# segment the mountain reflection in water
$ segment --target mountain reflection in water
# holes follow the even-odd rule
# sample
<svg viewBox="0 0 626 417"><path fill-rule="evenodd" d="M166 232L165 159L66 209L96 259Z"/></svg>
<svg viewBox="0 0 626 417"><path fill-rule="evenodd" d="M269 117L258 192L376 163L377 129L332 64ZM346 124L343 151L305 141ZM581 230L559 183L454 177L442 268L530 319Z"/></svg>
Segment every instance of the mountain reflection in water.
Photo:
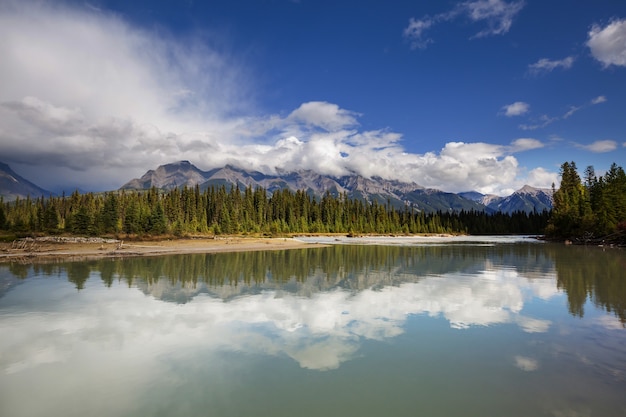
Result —
<svg viewBox="0 0 626 417"><path fill-rule="evenodd" d="M254 347L273 354L283 352L297 361L302 367L316 369L334 369L354 355L362 339L380 340L402 334L407 316L420 314L445 318L453 328L514 323L525 332L546 332L551 326L550 320L531 317L523 313L524 304L531 300L548 300L565 290L571 314L582 317L587 299L616 316L624 326L625 320L626 281L624 277L624 258L590 248L570 248L546 244L514 244L483 247L455 246L398 247L382 246L338 246L300 250L186 255L26 265L12 264L7 267L14 276L65 276L80 291L89 280L101 279L108 288L118 281L168 304L152 303L148 313L140 312L135 302L125 306L122 300L93 317L94 323L115 318L131 326L145 326L141 318L147 313L154 323L160 323L162 334L184 325L211 335L215 343L239 351ZM71 323L86 317L63 317L64 323ZM174 304L192 303L188 309L177 309Z"/></svg>
<svg viewBox="0 0 626 417"><path fill-rule="evenodd" d="M177 415L264 416L357 414L365 417L382 415L477 416L490 415L525 416L624 415L626 408L623 393L626 388L625 257L622 251L536 243L375 246L367 245L339 245L301 250L185 255L28 264L0 264L0 415L15 417L41 415L70 417L77 416Z"/></svg>
<svg viewBox="0 0 626 417"><path fill-rule="evenodd" d="M94 260L86 262L63 262L32 264L11 263L0 268L7 268L14 277L25 278L32 275L65 276L80 290L89 278L99 277L109 287L116 281L124 282L130 287L135 286L161 300L182 303L190 301L195 295L204 293L227 300L242 295L274 290L306 297L335 288L357 291L418 282L426 278L454 276L458 280L464 275L483 274L485 278L510 274L530 280L527 286L543 286L547 296L559 289L567 294L570 312L580 317L584 316L584 304L589 299L597 306L615 314L622 323L626 323L626 255L615 256L615 251L602 251L597 248L575 247L547 244L513 244L488 247L452 246L418 246L414 247L372 246L338 246L301 250L182 255ZM537 280L557 279L557 288Z"/></svg>

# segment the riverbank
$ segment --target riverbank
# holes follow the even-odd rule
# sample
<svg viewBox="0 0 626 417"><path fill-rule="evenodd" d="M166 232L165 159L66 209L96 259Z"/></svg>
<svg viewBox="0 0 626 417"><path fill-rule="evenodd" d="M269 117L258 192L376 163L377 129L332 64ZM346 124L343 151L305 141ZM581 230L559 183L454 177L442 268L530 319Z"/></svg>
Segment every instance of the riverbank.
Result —
<svg viewBox="0 0 626 417"><path fill-rule="evenodd" d="M379 235L347 236L343 234L309 234L280 238L241 236L219 236L167 239L144 240L135 238L127 240L62 236L49 236L33 238L25 238L8 242L0 242L0 262L48 260L55 259L82 259L115 258L137 256L150 256L180 254L299 249L303 248L328 246L337 244L403 246L455 244L468 245L489 245L497 243L543 242L536 236L478 236L439 234L417 235Z"/></svg>
<svg viewBox="0 0 626 417"><path fill-rule="evenodd" d="M138 240L128 241L112 239L63 237L42 237L21 239L11 242L0 242L0 263L17 259L86 258L112 258L134 256L150 256L195 253L209 253L251 251L297 249L321 245L316 243L306 242L291 238L224 237L180 239L156 240Z"/></svg>

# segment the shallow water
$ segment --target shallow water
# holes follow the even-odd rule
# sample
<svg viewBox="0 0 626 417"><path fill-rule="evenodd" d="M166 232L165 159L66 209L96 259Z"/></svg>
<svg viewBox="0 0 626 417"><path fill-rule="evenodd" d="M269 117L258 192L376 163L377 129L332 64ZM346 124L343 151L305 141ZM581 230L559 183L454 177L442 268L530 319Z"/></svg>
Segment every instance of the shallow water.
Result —
<svg viewBox="0 0 626 417"><path fill-rule="evenodd" d="M482 241L471 244L345 244L301 250L175 256L42 264L0 264L0 416L235 416L350 415L373 416L626 416L626 257L623 251L555 245L531 241Z"/></svg>

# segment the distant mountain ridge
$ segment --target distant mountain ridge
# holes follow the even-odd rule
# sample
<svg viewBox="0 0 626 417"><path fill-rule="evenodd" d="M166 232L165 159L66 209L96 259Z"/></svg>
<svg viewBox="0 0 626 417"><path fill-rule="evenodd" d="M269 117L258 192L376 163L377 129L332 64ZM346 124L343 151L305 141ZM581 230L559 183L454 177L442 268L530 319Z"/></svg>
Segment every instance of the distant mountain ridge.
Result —
<svg viewBox="0 0 626 417"><path fill-rule="evenodd" d="M154 170L150 170L140 178L131 180L122 186L121 190L144 190L154 187L165 190L169 190L179 187L193 187L198 186L203 190L213 186L263 187L271 193L281 189L302 190L315 197L321 197L327 192L334 196L345 195L350 198L382 204L388 203L397 208L409 207L427 212L471 210L509 213L520 210L527 212L549 210L552 206L552 191L526 186L507 197L485 195L475 192L455 194L433 189L427 189L413 182L409 183L377 177L368 178L355 174L338 177L320 174L310 170L305 170L288 172L279 170L275 175L264 174L260 172L247 170L230 165L206 171L201 170L188 161L181 161L160 166Z"/></svg>
<svg viewBox="0 0 626 417"><path fill-rule="evenodd" d="M13 201L18 198L23 199L29 196L32 197L46 197L55 194L38 186L17 174L7 164L0 162L0 196L6 201Z"/></svg>
<svg viewBox="0 0 626 417"><path fill-rule="evenodd" d="M534 211L541 212L544 210L551 210L553 203L553 194L551 189L547 189L537 188L526 185L507 197L503 197L492 195L484 195L477 192L472 192L460 193L461 196L479 202L495 212L499 211L505 213L511 213L517 211L533 212Z"/></svg>
<svg viewBox="0 0 626 417"><path fill-rule="evenodd" d="M521 211L530 212L534 211L541 212L544 210L551 210L553 205L553 193L551 189L541 189L526 185L507 197L495 200L489 203L488 207L498 211L505 212Z"/></svg>
<svg viewBox="0 0 626 417"><path fill-rule="evenodd" d="M293 171L291 172L279 170L276 175L269 175L256 171L247 170L230 165L206 171L201 170L187 160L163 165L148 171L140 178L134 179L121 186L125 190L143 190L155 187L159 189L168 190L179 187L193 187L197 185L204 189L214 186L262 187L272 193L278 190L287 189L292 191L301 190L319 198L327 192L334 196L344 195L370 203L375 201L380 204L390 204L397 208L409 207L426 212L472 210L509 213L520 211L530 212L548 210L552 209L552 190L535 188L527 185L506 197L482 194L475 191L455 194L433 189L428 189L414 182L407 183L396 180L387 180L379 177L367 178L355 174L336 177L320 174L310 170ZM6 201L12 201L18 198L49 196L53 193L40 187L17 174L6 164L0 162L0 196Z"/></svg>

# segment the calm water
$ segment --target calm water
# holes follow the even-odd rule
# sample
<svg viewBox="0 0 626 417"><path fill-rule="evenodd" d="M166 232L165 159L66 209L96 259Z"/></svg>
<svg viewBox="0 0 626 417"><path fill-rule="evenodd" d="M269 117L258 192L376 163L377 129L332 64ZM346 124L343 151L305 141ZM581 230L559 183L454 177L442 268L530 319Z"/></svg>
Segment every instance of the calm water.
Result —
<svg viewBox="0 0 626 417"><path fill-rule="evenodd" d="M626 256L624 250L575 247L538 243L470 243L466 244L347 245L286 251L199 255L39 264L0 264L0 415L5 417L36 416L470 416L626 416Z"/></svg>

